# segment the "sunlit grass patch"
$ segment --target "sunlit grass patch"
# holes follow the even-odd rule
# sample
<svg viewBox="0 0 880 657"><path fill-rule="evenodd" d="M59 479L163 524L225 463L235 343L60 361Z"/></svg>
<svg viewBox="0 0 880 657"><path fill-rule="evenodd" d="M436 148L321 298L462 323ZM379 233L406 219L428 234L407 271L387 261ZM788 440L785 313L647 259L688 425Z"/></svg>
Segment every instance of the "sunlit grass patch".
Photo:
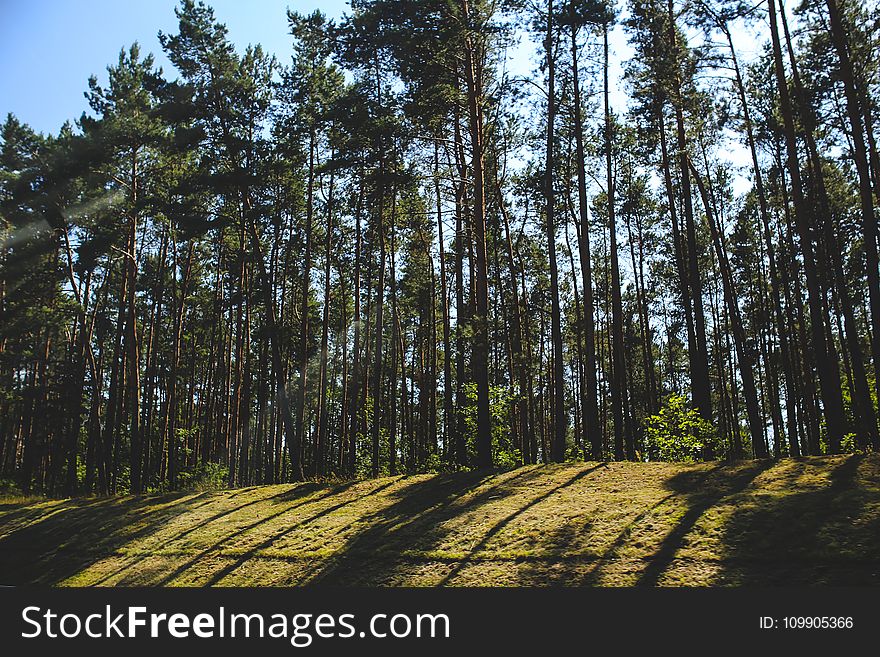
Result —
<svg viewBox="0 0 880 657"><path fill-rule="evenodd" d="M11 501L0 505L0 584L38 583L71 586L286 586L314 584L389 586L681 585L880 584L880 455L685 465L662 463L585 463L527 467L493 474L469 473L391 477L353 482L315 482L133 498Z"/></svg>

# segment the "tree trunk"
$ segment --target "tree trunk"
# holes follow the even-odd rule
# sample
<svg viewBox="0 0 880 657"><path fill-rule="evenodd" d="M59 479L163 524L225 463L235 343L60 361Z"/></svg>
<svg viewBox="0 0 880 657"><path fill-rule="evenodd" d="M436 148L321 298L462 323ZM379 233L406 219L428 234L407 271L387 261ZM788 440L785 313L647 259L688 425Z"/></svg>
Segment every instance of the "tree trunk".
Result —
<svg viewBox="0 0 880 657"><path fill-rule="evenodd" d="M469 34L465 39L465 73L469 118L474 207L472 224L474 232L475 263L475 313L473 319L472 361L477 393L477 414L476 467L489 469L492 465L492 441L489 402L488 348L488 281L486 239L485 192L483 150L484 121L483 116L483 83L482 46L477 44ZM469 23L472 19L468 0L462 0L465 21Z"/></svg>
<svg viewBox="0 0 880 657"><path fill-rule="evenodd" d="M604 22L603 27L604 61L603 70L604 122L604 142L606 173L607 201L611 279L610 287L612 311L611 328L613 377L611 390L612 408L614 423L614 447L616 460L635 460L635 447L628 416L627 377L623 328L621 288L615 208L615 184L612 161L612 117L610 108L608 70L609 65L608 24Z"/></svg>
<svg viewBox="0 0 880 657"><path fill-rule="evenodd" d="M565 461L567 423L564 389L564 362L561 323L556 245L554 175L555 79L555 67L553 29L553 1L548 0L547 24L545 43L545 49L548 77L548 97L544 190L545 198L545 214L550 276L551 318L551 338L553 354L553 376L552 380L554 404L551 408L553 416L553 431L551 437L551 459L557 463Z"/></svg>
<svg viewBox="0 0 880 657"><path fill-rule="evenodd" d="M756 458L765 458L769 455L765 441L758 403L757 391L752 366L754 361L746 350L746 340L738 305L732 275L723 242L722 234L705 186L695 167L690 163L692 172L705 208L713 244L721 273L723 295L729 321L731 325L746 405L748 424L754 452ZM736 453L735 457L741 457Z"/></svg>
<svg viewBox="0 0 880 657"><path fill-rule="evenodd" d="M571 34L572 48L573 89L575 110L574 119L577 176L580 224L578 230L579 253L582 277L583 303L583 332L585 356L584 373L586 394L582 405L584 409L583 436L585 451L585 459L602 460L602 437L600 428L597 393L594 309L593 287L586 184L585 161L583 138L583 125L578 65L577 32L573 24ZM586 447L589 443L591 452L586 454Z"/></svg>
<svg viewBox="0 0 880 657"><path fill-rule="evenodd" d="M676 68L672 102L675 113L677 136L677 147L680 170L681 188L685 219L689 287L693 312L694 332L696 343L691 364L692 393L694 404L703 419L712 422L711 390L708 372L708 360L701 276L699 270L698 249L692 203L686 134L684 120L680 72L679 68ZM673 52L677 47L676 24L672 0L668 0L669 38ZM707 449L703 457L711 458L711 453Z"/></svg>
<svg viewBox="0 0 880 657"><path fill-rule="evenodd" d="M825 319L823 315L819 275L817 271L807 207L803 197L795 134L793 114L783 62L778 29L775 0L768 0L768 4L774 65L780 99L780 107L783 118L788 168L791 181L791 192L794 203L795 222L799 233L807 286L813 349L820 382L830 448L832 452L838 452L844 432L840 377L836 362L831 361L825 337Z"/></svg>
<svg viewBox="0 0 880 657"><path fill-rule="evenodd" d="M859 180L859 194L863 233L863 246L866 262L866 273L869 295L871 334L871 347L876 389L880 391L880 263L877 243L878 231L872 192L870 169L861 120L861 107L855 81L853 66L849 53L848 39L838 0L826 0L830 19L832 39L839 62L839 74L843 83L853 146L853 155ZM879 449L876 422L874 420L871 439L874 449Z"/></svg>

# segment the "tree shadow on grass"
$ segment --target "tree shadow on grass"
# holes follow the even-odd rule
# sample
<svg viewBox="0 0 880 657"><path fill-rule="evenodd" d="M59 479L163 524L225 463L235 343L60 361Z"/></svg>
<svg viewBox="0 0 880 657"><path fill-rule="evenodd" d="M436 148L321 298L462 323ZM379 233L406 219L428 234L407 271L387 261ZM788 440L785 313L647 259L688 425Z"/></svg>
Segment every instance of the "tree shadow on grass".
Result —
<svg viewBox="0 0 880 657"><path fill-rule="evenodd" d="M516 565L516 585L526 587L572 587L580 585L585 573L597 560L591 555L570 552L570 547L576 545L593 531L601 531L601 523L590 519L579 518L576 523L574 519L557 527L543 537L541 552L531 556L518 558Z"/></svg>
<svg viewBox="0 0 880 657"><path fill-rule="evenodd" d="M605 576L616 567L623 554L630 548L641 523L669 502L683 503L687 509L660 541L655 550L643 562L635 565L639 570L634 584L645 586L655 586L673 562L679 549L684 545L687 536L706 512L727 497L740 493L763 472L772 467L772 461L766 460L738 466L719 464L709 469L685 470L669 478L664 485L670 492L631 520L596 560L596 565L582 575L577 575L577 583L588 586L603 585Z"/></svg>
<svg viewBox="0 0 880 657"><path fill-rule="evenodd" d="M197 562L200 558L217 549L226 541L256 526L311 500L309 496L316 491L325 487L312 481L294 486L288 490L265 497L260 497L238 505L225 509L189 526L183 531L164 540L164 547L181 541L198 530L205 528L213 523L223 523L228 517L254 505L262 503L283 503L293 499L304 498L303 502L286 507L270 515L262 517L256 522L228 535L207 549L200 552L193 558L188 559L169 573L167 569L162 570L157 581L143 581L143 573L127 575L115 584L123 586L149 584L154 585L167 584ZM138 554L119 567L108 572L90 585L97 586L106 584L112 579L141 564L143 556ZM245 492L254 490L260 487L248 487L250 488L229 492L224 496L226 500L233 499Z"/></svg>
<svg viewBox="0 0 880 657"><path fill-rule="evenodd" d="M499 475L478 471L444 474L411 483L394 492L397 501L361 520L366 528L358 533L309 580L308 584L375 586L397 583L394 578L403 572L410 561L407 552L429 550L439 544L450 530L443 523L504 494L510 485L522 484L538 476L536 469L522 469L492 483ZM462 497L481 489L463 502Z"/></svg>
<svg viewBox="0 0 880 657"><path fill-rule="evenodd" d="M580 515L531 525L531 518L549 520L534 509L603 465L575 470L529 467L506 473L463 472L425 478L384 480L347 493L355 481L333 486L312 483L255 493L227 509L223 502L241 495L242 491L54 502L12 509L0 515L0 584L58 584L112 556L101 568L116 568L96 583L115 582L124 585L187 583L221 584L247 574L248 563L262 557L275 558L273 546L284 548L285 538L300 531L344 542L332 556L279 552L277 558L298 560L297 567L277 572L288 582L346 585L453 584L474 575L469 567L487 559L490 576L523 584L605 584L616 581L650 586L670 582L683 573L685 581L696 581L681 568L704 559L708 566L700 580L719 585L828 584L880 584L880 458L872 454L822 462L815 459L753 462L686 469L665 481L666 494L656 495L609 542L601 554L569 550L592 532L611 531ZM362 511L328 524L318 520L366 497L382 494ZM506 541L522 524L529 525L524 543ZM161 547L155 560L144 562L154 544ZM753 480L773 466L757 487ZM124 550L140 546L141 554Z"/></svg>
<svg viewBox="0 0 880 657"><path fill-rule="evenodd" d="M266 497L258 497L243 504L236 505L217 513L194 524L170 540L178 541L214 522L222 521L222 519L254 505L271 501L278 503L284 503L291 500L307 496L324 487L319 484L310 482L293 486L291 489ZM225 497L231 499L238 497L239 491ZM256 487L252 487L248 490L252 490Z"/></svg>
<svg viewBox="0 0 880 657"><path fill-rule="evenodd" d="M484 534L482 538L470 551L468 556L458 562L454 568L439 582L438 586L448 585L472 560L477 553L485 549L493 537L499 533L515 519L530 509L538 505L560 491L574 484L583 478L603 468L607 467L607 463L601 463L595 466L578 471L574 476L546 490L541 494L515 510L494 525Z"/></svg>
<svg viewBox="0 0 880 657"><path fill-rule="evenodd" d="M755 496L738 505L724 528L723 570L717 579L719 585L880 585L880 459L853 454L832 470L827 484L804 487L804 491Z"/></svg>
<svg viewBox="0 0 880 657"><path fill-rule="evenodd" d="M754 479L773 465L771 460L762 460L748 466L743 470L717 469L711 472L712 476L701 481L701 485L694 486L692 473L684 472L671 478L666 484L670 489L686 496L689 508L663 540L656 553L650 558L646 567L638 578L637 585L655 586L674 559L677 551L681 548L687 535L695 526L702 515L725 498L740 493L748 487Z"/></svg>
<svg viewBox="0 0 880 657"><path fill-rule="evenodd" d="M204 494L182 493L158 497L112 498L85 500L68 500L58 503L49 514L43 511L41 519L27 513L11 518L4 518L4 523L17 522L21 523L0 539L0 584L9 585L42 584L56 584L80 572L89 566L111 554L126 544L155 532L168 520L184 511L195 508ZM27 517L34 521L27 524L21 521Z"/></svg>
<svg viewBox="0 0 880 657"><path fill-rule="evenodd" d="M0 504L0 537L17 531L25 527L33 521L43 519L47 514L66 509L87 506L94 509L113 504L119 499L111 497L96 497L92 498L78 498L60 501L39 499L29 500L19 503L8 503Z"/></svg>
<svg viewBox="0 0 880 657"><path fill-rule="evenodd" d="M479 552L487 547L493 538L520 515L604 466L604 464L581 470L561 482L545 467L524 468L508 473L487 474L483 472L451 473L416 482L393 492L398 501L361 520L366 527L357 534L309 580L308 584L372 586L426 584L447 585L470 563L480 558ZM486 516L494 512L489 507L497 500L504 504L512 500L518 506L488 528L462 557L460 545L452 545L449 552L444 550L446 540L454 531L459 544L468 540L461 532L460 526L472 512ZM531 498L526 491L533 485L541 485L541 493Z"/></svg>
<svg viewBox="0 0 880 657"><path fill-rule="evenodd" d="M397 483L391 480L371 489L364 495L343 501L281 528L237 558L212 575L206 585L210 586L218 583L225 577L240 567L260 552L270 547L277 541L297 530L309 525L322 518L351 504L361 501L364 497L375 495ZM355 482L348 482L334 487L327 493L319 497L318 499L335 495L351 487ZM301 502L285 509L281 512L265 518L251 526L236 532L237 535L297 506L301 506L305 502ZM214 546L218 548L233 535Z"/></svg>

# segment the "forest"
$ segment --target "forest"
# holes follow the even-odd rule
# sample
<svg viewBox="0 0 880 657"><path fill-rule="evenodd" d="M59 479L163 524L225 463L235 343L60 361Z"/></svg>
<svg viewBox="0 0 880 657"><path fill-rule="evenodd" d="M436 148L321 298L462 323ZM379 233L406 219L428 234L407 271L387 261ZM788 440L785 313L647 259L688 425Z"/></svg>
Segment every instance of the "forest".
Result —
<svg viewBox="0 0 880 657"><path fill-rule="evenodd" d="M180 0L176 33L159 33L160 44L175 70L164 71L136 43L121 49L102 86L96 76L83 83L90 110L49 136L9 113L0 142L0 487L55 497L181 490L211 482L219 487L497 468L565 461L698 461L782 458L879 450L878 391L880 384L880 266L877 261L880 161L874 128L880 115L880 7L860 0L805 0L793 8L774 0L355 0L341 19L287 10L291 52L270 54L257 45L237 50L209 5ZM632 56L623 61L622 89L612 81L609 33L621 27ZM511 72L509 59L524 42L533 52L529 76ZM754 32L751 56L742 56L743 35Z"/></svg>

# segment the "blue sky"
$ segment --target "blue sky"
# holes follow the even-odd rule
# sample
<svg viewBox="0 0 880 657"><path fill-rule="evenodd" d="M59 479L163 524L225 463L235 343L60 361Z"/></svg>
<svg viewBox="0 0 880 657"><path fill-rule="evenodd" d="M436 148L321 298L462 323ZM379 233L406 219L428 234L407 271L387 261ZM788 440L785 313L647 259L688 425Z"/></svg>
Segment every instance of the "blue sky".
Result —
<svg viewBox="0 0 880 657"><path fill-rule="evenodd" d="M179 0L0 0L0 120L10 111L38 131L56 133L64 121L77 119L88 107L83 95L90 75L96 74L101 82L106 79L106 66L116 61L119 51L138 41L143 53L152 52L168 77L175 77L174 68L164 55L157 37L158 32L175 33L177 25L174 9ZM332 17L339 18L348 8L347 0L208 0L218 19L226 25L231 39L241 52L246 45L259 43L286 64L291 45L286 18L286 8L305 13L320 9ZM627 103L620 83L620 61L632 54L619 24L612 33L612 102L621 112ZM526 76L534 65L535 44L526 37L519 48L515 48L508 63L509 70Z"/></svg>
<svg viewBox="0 0 880 657"><path fill-rule="evenodd" d="M177 21L174 12L179 0L0 0L0 121L10 111L40 132L56 133L65 121L77 119L88 107L84 94L89 76L95 73L100 81L106 80L106 67L117 60L119 51L137 41L143 53L152 53L169 78L176 75L173 65L165 57L157 38L158 32L176 33ZM208 0L218 19L226 25L231 39L241 52L246 45L259 43L283 63L287 63L291 45L286 18L286 8L305 13L318 9L337 19L348 9L348 0ZM535 43L526 36L519 48L515 48L508 63L509 71L526 76L534 65ZM630 55L622 29L619 25L612 34L612 80L620 80L620 58ZM618 84L612 101L622 109L627 101Z"/></svg>
<svg viewBox="0 0 880 657"><path fill-rule="evenodd" d="M152 52L168 77L176 77L175 69L164 56L157 37L158 32L176 33L177 21L174 10L179 0L0 0L0 122L10 111L41 133L56 133L66 120L73 121L88 109L84 94L89 76L95 74L101 82L106 81L106 67L117 60L119 51L137 40L144 52ZM248 44L259 44L287 64L291 47L286 18L286 8L305 13L319 8L331 17L340 17L348 8L347 0L208 0L218 19L226 25L231 39L241 52ZM612 106L619 115L625 112L628 99L621 78L621 62L632 56L622 26L617 25L611 35L611 56ZM527 37L508 56L508 72L525 77L534 66L535 43ZM743 63L752 58L765 36L758 37L750 30L736 30L735 39ZM731 143L727 156L738 165L748 164L747 153L740 143Z"/></svg>
<svg viewBox="0 0 880 657"><path fill-rule="evenodd" d="M168 76L174 77L174 69L162 52L157 36L159 31L176 33L175 0L0 0L0 121L10 111L38 131L56 133L65 120L73 120L89 107L83 95L90 74L105 80L106 66L116 60L120 49L136 41L141 44L142 52L152 52ZM228 26L230 38L241 51L248 43L261 43L265 49L286 63L291 41L287 31L286 8L307 13L319 8L330 16L340 16L348 5L344 0L208 0L219 20Z"/></svg>

